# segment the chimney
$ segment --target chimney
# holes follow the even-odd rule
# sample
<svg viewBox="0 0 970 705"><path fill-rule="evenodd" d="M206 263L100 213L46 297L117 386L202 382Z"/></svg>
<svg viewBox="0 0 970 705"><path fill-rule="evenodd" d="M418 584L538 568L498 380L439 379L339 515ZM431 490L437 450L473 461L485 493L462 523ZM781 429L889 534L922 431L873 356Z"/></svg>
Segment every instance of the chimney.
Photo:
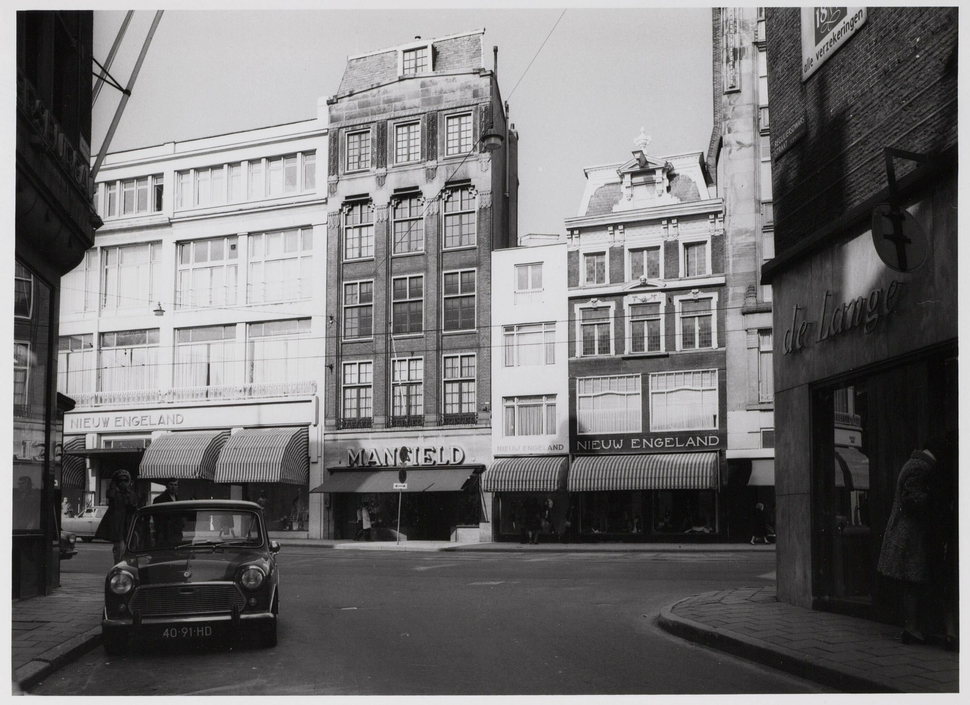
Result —
<svg viewBox="0 0 970 705"><path fill-rule="evenodd" d="M493 48L493 71L495 76L497 80L498 62L498 48L496 44Z"/></svg>

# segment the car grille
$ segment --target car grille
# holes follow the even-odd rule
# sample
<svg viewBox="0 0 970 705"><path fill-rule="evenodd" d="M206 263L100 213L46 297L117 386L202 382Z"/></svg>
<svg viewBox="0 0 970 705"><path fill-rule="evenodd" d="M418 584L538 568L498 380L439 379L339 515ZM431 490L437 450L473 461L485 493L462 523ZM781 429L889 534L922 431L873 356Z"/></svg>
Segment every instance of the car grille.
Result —
<svg viewBox="0 0 970 705"><path fill-rule="evenodd" d="M188 584L138 587L129 606L132 612L139 611L143 617L217 613L229 612L234 605L241 610L245 604L245 598L235 584L229 583L220 584Z"/></svg>

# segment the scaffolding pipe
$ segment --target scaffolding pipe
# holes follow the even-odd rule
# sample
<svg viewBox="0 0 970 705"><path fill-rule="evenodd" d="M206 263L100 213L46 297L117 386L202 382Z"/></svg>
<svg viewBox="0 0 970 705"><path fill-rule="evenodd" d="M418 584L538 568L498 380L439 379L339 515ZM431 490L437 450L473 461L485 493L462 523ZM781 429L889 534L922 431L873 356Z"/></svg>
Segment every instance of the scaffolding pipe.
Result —
<svg viewBox="0 0 970 705"><path fill-rule="evenodd" d="M157 11L147 35L144 44L134 67L126 88L100 150L94 165L91 170L91 179L95 178L106 155L125 108L130 97L132 89L137 78L155 32L162 16L163 10Z"/></svg>
<svg viewBox="0 0 970 705"><path fill-rule="evenodd" d="M96 102L101 89L105 82L105 77L108 76L111 66L132 18L134 11L128 10L105 62L96 81L92 98L92 108Z"/></svg>

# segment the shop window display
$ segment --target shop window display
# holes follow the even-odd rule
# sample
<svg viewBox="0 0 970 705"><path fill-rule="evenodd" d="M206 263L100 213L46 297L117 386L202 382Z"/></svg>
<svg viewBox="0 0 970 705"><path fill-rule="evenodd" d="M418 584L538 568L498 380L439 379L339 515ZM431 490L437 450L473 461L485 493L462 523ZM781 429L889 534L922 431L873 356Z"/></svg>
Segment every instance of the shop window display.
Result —
<svg viewBox="0 0 970 705"><path fill-rule="evenodd" d="M695 534L699 535L714 534L716 530L716 522L715 492L711 491L685 490L668 490L653 492L653 532L663 534Z"/></svg>

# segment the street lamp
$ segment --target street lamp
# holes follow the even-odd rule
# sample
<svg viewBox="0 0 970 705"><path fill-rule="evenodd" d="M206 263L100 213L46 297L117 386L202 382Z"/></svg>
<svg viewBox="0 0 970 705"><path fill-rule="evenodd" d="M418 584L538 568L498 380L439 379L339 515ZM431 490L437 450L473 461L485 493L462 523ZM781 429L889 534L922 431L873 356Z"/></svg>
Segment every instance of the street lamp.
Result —
<svg viewBox="0 0 970 705"><path fill-rule="evenodd" d="M493 152L501 148L505 138L500 134L493 131L489 131L481 137L484 149L489 152Z"/></svg>

